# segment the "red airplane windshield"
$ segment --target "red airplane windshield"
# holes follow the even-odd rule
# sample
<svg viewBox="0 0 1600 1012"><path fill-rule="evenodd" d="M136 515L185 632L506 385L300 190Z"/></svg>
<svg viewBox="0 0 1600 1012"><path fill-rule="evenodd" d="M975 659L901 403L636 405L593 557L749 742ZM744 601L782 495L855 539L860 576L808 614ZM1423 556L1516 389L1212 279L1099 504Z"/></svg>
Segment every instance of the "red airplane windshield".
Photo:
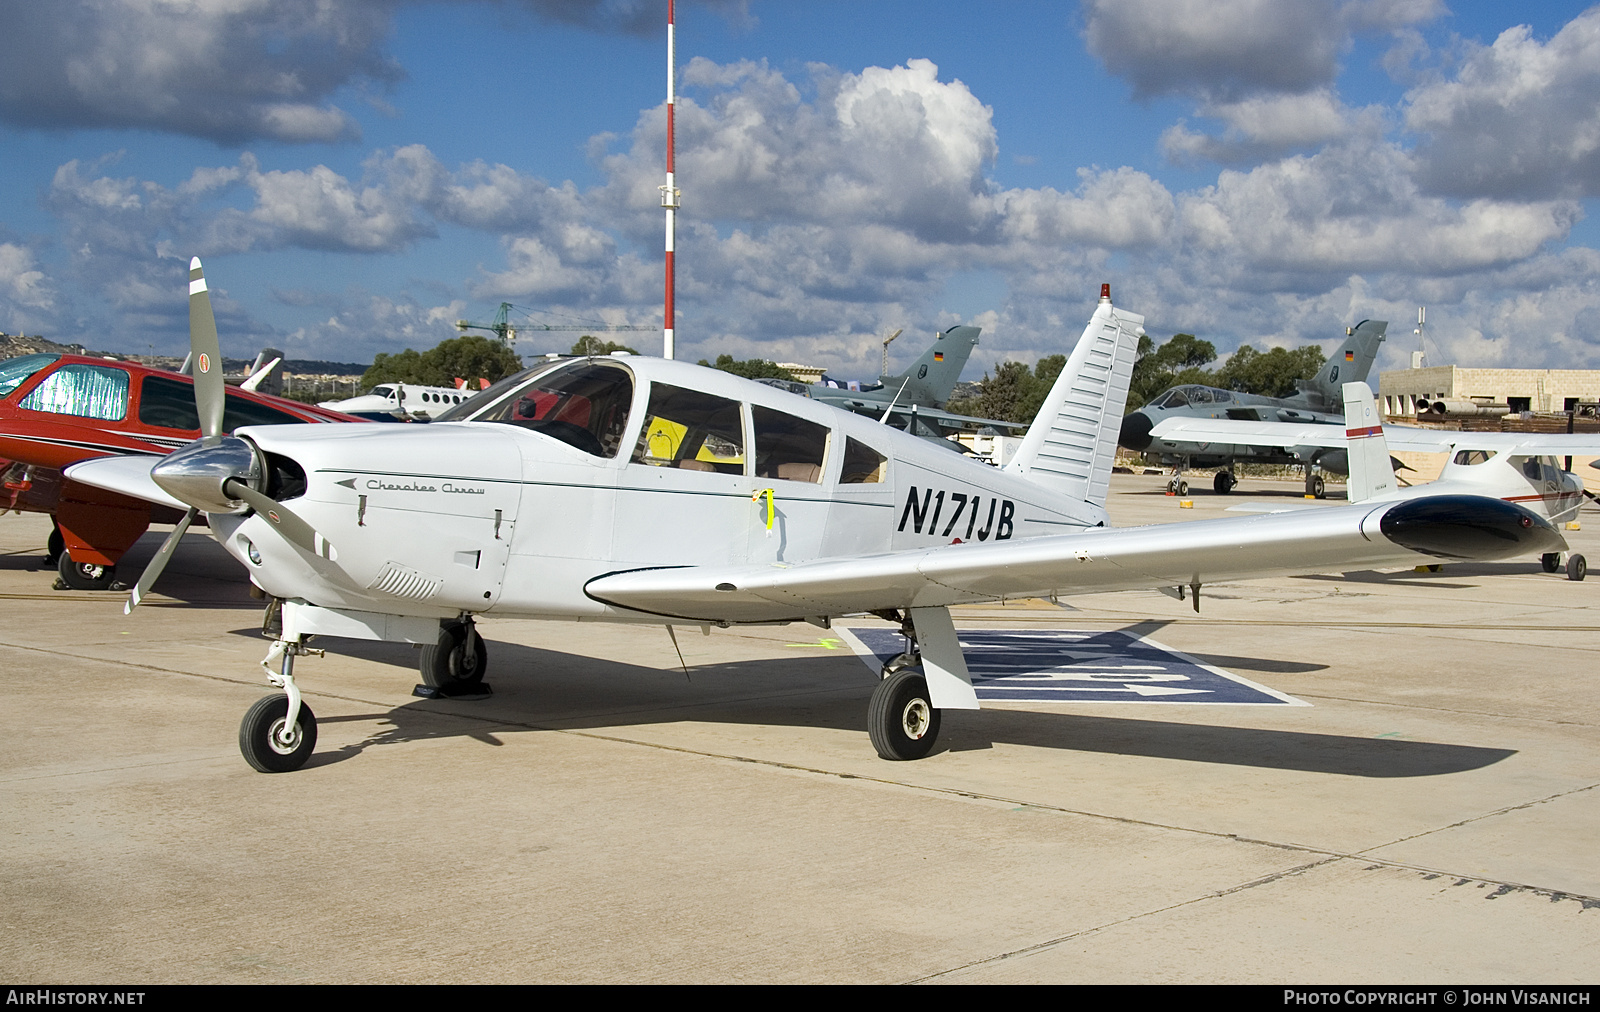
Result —
<svg viewBox="0 0 1600 1012"><path fill-rule="evenodd" d="M40 354L17 357L0 363L0 398L9 395L29 377L58 360L60 356Z"/></svg>

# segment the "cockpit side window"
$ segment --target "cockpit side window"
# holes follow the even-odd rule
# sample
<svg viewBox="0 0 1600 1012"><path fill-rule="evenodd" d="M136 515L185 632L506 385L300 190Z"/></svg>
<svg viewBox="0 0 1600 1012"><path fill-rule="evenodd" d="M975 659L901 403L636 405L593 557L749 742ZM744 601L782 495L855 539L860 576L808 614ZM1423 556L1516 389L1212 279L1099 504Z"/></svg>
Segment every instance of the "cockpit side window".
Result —
<svg viewBox="0 0 1600 1012"><path fill-rule="evenodd" d="M129 375L126 370L92 365L73 364L64 366L45 378L20 403L20 407L31 410L104 420L120 420L126 417L129 394Z"/></svg>
<svg viewBox="0 0 1600 1012"><path fill-rule="evenodd" d="M9 395L29 377L58 360L60 356L39 354L22 356L0 362L0 398Z"/></svg>
<svg viewBox="0 0 1600 1012"><path fill-rule="evenodd" d="M1484 463L1493 458L1497 451L1489 450L1470 450L1464 449L1458 451L1453 458L1452 462L1457 465L1470 466Z"/></svg>
<svg viewBox="0 0 1600 1012"><path fill-rule="evenodd" d="M537 431L598 457L615 457L619 451L632 399L633 385L631 372L620 366L584 360L537 376L521 389L470 420L511 424ZM446 413L450 420L459 420L454 409Z"/></svg>
<svg viewBox="0 0 1600 1012"><path fill-rule="evenodd" d="M758 405L752 405L755 434L756 474L760 477L815 483L821 483L827 447L831 430L826 426Z"/></svg>
<svg viewBox="0 0 1600 1012"><path fill-rule="evenodd" d="M1200 404L1204 404L1213 403L1212 391L1205 387L1198 386L1189 388L1188 395L1191 403Z"/></svg>
<svg viewBox="0 0 1600 1012"><path fill-rule="evenodd" d="M632 455L631 462L653 466L740 475L745 471L744 438L742 416L739 402L689 389L655 382L651 388L648 412Z"/></svg>
<svg viewBox="0 0 1600 1012"><path fill-rule="evenodd" d="M883 482L886 460L884 456L865 444L847 436L840 480L840 484L873 484Z"/></svg>

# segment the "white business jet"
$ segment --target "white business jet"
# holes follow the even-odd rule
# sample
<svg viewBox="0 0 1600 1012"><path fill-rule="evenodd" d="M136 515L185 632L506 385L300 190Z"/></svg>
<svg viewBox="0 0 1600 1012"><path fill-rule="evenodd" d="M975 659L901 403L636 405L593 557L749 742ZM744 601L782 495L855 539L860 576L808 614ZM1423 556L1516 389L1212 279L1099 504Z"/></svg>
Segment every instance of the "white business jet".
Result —
<svg viewBox="0 0 1600 1012"><path fill-rule="evenodd" d="M869 737L884 759L919 759L933 748L943 710L979 707L948 609L954 604L1121 589L1199 585L1217 580L1560 550L1565 543L1550 523L1515 504L1462 496L1447 517L1409 504L1334 507L1312 515L1266 515L1110 530L1105 507L1116 437L1143 318L1113 308L1108 287L1013 463L997 470L862 417L709 368L645 357L578 358L548 363L496 384L436 424L242 427L230 437L220 434L221 386L203 367L195 374L203 437L154 464L122 458L82 462L68 473L75 480L184 507L188 511L137 584L130 610L157 579L189 521L204 510L213 535L282 611L267 661L270 681L285 690L255 703L241 724L240 748L253 768L270 773L300 768L314 749L317 725L295 682L292 665L314 635L422 643L422 677L445 694L467 694L483 679L488 657L474 620L485 615L702 626L807 621L825 626L841 615L871 613L899 623L910 648L887 666L869 706ZM191 266L191 330L198 362L217 358L215 326L199 260Z"/></svg>

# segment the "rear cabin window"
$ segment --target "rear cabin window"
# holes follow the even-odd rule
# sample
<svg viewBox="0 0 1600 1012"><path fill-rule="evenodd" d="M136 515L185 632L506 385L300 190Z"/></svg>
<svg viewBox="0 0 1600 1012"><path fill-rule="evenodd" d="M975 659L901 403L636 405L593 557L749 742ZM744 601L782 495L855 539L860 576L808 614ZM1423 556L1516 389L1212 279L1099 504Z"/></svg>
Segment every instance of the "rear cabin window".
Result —
<svg viewBox="0 0 1600 1012"><path fill-rule="evenodd" d="M1474 450L1459 450L1453 459L1453 463L1467 466L1485 463L1493 457L1496 451Z"/></svg>
<svg viewBox="0 0 1600 1012"><path fill-rule="evenodd" d="M64 366L45 378L20 403L20 407L30 410L104 420L120 420L126 417L129 392L129 375L126 370L92 365L73 364Z"/></svg>
<svg viewBox="0 0 1600 1012"><path fill-rule="evenodd" d="M0 362L0 398L9 395L28 378L37 372L58 360L60 356L50 355L27 355Z"/></svg>
<svg viewBox="0 0 1600 1012"><path fill-rule="evenodd" d="M652 387L647 417L631 457L631 462L654 466L740 475L745 471L744 436L740 403L698 391L656 382Z"/></svg>
<svg viewBox="0 0 1600 1012"><path fill-rule="evenodd" d="M542 433L595 456L614 457L619 452L633 394L632 374L620 366L582 361L543 374L493 408L471 418L476 421L509 423ZM455 408L444 417L456 419Z"/></svg>
<svg viewBox="0 0 1600 1012"><path fill-rule="evenodd" d="M821 483L830 431L829 427L758 405L752 405L755 436L756 474L760 477L815 483Z"/></svg>
<svg viewBox="0 0 1600 1012"><path fill-rule="evenodd" d="M883 482L886 459L883 455L853 438L847 436L840 480L840 484L870 484Z"/></svg>

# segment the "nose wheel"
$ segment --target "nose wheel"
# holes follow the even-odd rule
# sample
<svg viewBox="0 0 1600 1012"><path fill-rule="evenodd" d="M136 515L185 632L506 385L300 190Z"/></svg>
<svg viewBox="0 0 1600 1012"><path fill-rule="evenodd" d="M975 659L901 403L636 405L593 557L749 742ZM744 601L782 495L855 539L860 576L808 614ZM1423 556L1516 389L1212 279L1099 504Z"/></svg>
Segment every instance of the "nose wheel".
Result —
<svg viewBox="0 0 1600 1012"><path fill-rule="evenodd" d="M259 700L247 711L240 725L239 736L240 750L248 764L259 772L268 773L290 772L301 768L313 753L317 737L316 720L310 708L302 700L292 726L288 721L289 699L288 695L270 695Z"/></svg>

